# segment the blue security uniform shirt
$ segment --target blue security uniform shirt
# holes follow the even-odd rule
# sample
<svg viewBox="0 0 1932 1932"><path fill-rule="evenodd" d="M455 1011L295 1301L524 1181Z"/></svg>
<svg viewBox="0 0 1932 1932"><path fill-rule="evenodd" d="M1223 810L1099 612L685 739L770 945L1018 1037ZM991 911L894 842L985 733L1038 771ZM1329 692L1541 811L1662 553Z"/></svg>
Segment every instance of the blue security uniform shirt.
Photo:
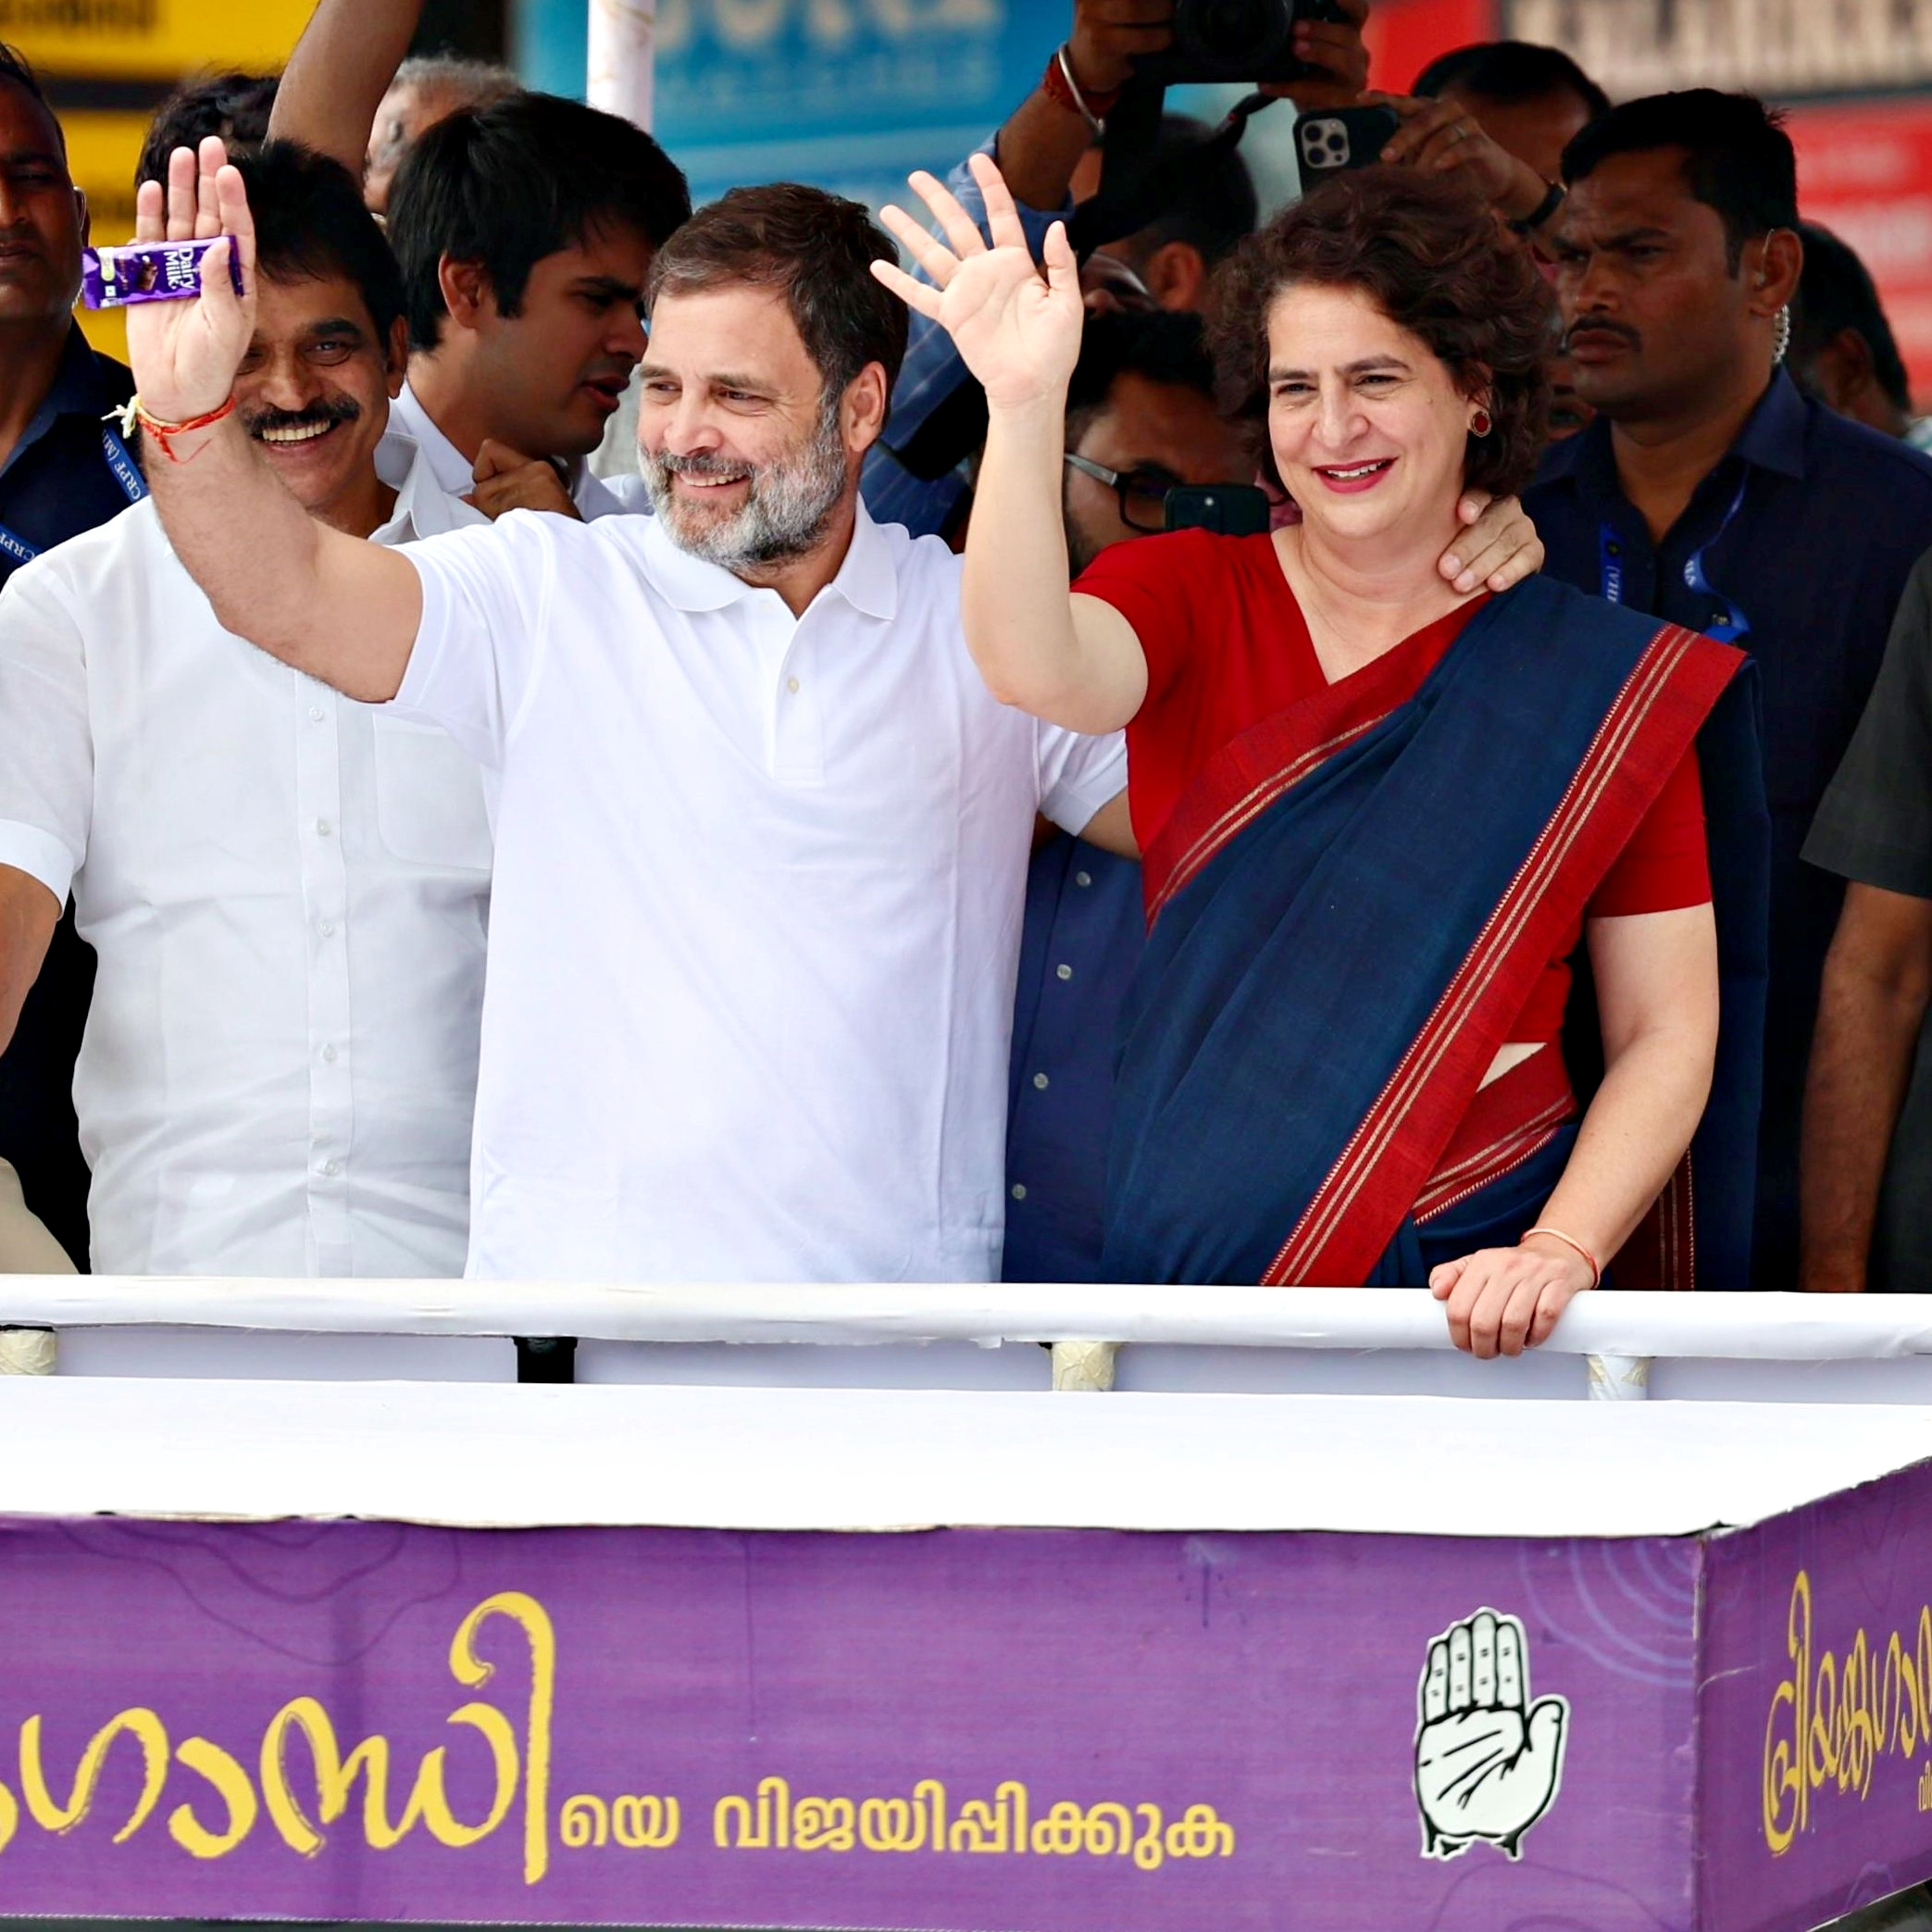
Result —
<svg viewBox="0 0 1932 1932"><path fill-rule="evenodd" d="M9 1047L0 1058L0 1154L19 1171L24 1197L81 1267L86 1266L88 1173L81 1153L70 1089L93 982L94 955L74 930L70 910L62 916L37 983L28 996ZM0 472L0 527L20 544L40 552L107 521L130 506L130 485L110 462L103 445L104 416L132 394L132 380L126 368L94 353L75 325L49 394ZM15 543L0 543L0 586L19 566Z"/></svg>
<svg viewBox="0 0 1932 1932"><path fill-rule="evenodd" d="M1772 819L1772 904L1755 1286L1767 1289L1794 1286L1798 1239L1798 1141L1804 1079L1824 959L1836 925L1843 882L1800 863L1800 848L1875 681L1894 613L1916 560L1932 545L1932 460L1804 397L1780 370L1727 453L1659 546L1621 490L1607 419L1551 448L1525 504L1549 552L1544 568L1560 580L1686 627L1720 634L1741 614L1750 629L1736 640L1759 665L1765 781Z"/></svg>
<svg viewBox="0 0 1932 1932"><path fill-rule="evenodd" d="M1007 1163L1008 1193L1003 1279L1030 1282L1084 1282L1099 1280L1105 1157L1114 1084L1116 1028L1122 1002L1145 946L1141 866L1064 833L1037 850L1029 870L1013 1033Z"/></svg>

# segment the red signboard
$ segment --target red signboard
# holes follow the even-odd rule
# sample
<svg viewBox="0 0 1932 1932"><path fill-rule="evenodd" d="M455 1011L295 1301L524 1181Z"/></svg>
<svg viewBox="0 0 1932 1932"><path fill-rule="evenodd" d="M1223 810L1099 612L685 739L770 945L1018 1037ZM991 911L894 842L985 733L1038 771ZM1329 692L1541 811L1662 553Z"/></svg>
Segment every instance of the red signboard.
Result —
<svg viewBox="0 0 1932 1932"><path fill-rule="evenodd" d="M1876 281L1918 397L1932 401L1932 94L1801 103L1790 107L1789 126L1799 154L1801 212L1840 235L1863 259ZM1453 47L1501 32L1504 11L1498 0L1382 0L1372 11L1369 32L1375 85L1406 87L1427 61ZM1698 86L1711 77L1688 71L1671 76L1676 86Z"/></svg>
<svg viewBox="0 0 1932 1932"><path fill-rule="evenodd" d="M1918 397L1932 397L1932 99L1921 97L1795 106L1787 123L1799 153L1801 210L1805 217L1839 233L1863 258L1876 280Z"/></svg>

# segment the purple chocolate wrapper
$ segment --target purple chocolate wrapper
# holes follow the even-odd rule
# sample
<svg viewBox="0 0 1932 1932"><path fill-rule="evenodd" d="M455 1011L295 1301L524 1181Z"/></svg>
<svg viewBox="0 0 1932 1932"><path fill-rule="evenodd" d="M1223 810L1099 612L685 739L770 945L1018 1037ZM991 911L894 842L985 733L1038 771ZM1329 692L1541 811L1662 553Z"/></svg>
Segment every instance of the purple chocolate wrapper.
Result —
<svg viewBox="0 0 1932 1932"><path fill-rule="evenodd" d="M201 240L136 243L83 251L83 298L87 306L96 309L196 296L200 291L201 261L217 238ZM231 256L231 276L238 296L243 292L239 263Z"/></svg>

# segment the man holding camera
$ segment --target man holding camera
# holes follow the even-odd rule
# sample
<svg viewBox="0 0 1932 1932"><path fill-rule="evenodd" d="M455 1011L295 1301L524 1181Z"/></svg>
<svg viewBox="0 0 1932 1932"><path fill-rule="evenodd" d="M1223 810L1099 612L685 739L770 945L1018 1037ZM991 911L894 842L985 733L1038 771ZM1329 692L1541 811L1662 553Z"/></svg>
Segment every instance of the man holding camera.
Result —
<svg viewBox="0 0 1932 1932"><path fill-rule="evenodd" d="M1011 189L1036 256L1050 221L1067 218L1100 190L1102 123L1142 60L1174 58L1178 31L1204 9L1184 0L1076 0L1070 35L1050 59L1039 84L981 150L994 157ZM1235 144L1223 141L1205 153L1214 131L1183 116L1163 118L1151 178L1165 190L1129 234L1104 243L1091 256L1091 279L1130 292L1130 305L1200 311L1214 268L1257 219L1253 186ZM872 515L922 531L957 532L968 493L958 467L978 440L976 421L954 423L969 380L945 331L916 316L884 438L866 462L864 492ZM1309 69L1303 79L1267 87L1308 109L1354 101L1368 73L1362 31L1368 0L1332 0L1332 18L1317 18L1308 0L1278 0L1291 27L1283 55ZM948 177L948 189L985 225L977 185L965 161Z"/></svg>

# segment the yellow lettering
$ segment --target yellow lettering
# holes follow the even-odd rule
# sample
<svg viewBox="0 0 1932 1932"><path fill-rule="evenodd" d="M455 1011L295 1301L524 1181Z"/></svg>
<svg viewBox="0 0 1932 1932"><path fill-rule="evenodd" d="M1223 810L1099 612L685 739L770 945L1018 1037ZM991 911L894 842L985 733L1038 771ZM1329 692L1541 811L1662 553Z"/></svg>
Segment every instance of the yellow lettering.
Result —
<svg viewBox="0 0 1932 1932"><path fill-rule="evenodd" d="M116 1738L125 1732L137 1739L143 1752L144 1775L142 1794L130 1818L116 1834L113 1842L123 1843L143 1824L158 1803L167 1776L169 1749L167 1732L156 1714L143 1708L124 1710L95 1732L83 1751L67 1803L56 1805L48 1790L43 1768L41 1742L42 1720L38 1714L29 1717L20 1727L19 1756L22 1789L31 1814L44 1829L64 1833L80 1824L89 1813L105 1759Z"/></svg>
<svg viewBox="0 0 1932 1932"><path fill-rule="evenodd" d="M1132 1817L1125 1806L1117 1802L1106 1801L1090 1807L1085 1815L1084 1830L1085 1849L1094 1855L1130 1855L1134 1836Z"/></svg>
<svg viewBox="0 0 1932 1932"><path fill-rule="evenodd" d="M1053 1805L1047 1815L1033 1826L1031 1833L1031 1850L1037 1853L1054 1855L1071 1855L1083 1850L1085 1816L1082 1807L1068 1801L1062 1801Z"/></svg>
<svg viewBox="0 0 1932 1932"><path fill-rule="evenodd" d="M452 1713L447 1723L467 1726L482 1735L492 1752L495 1789L491 1809L481 1825L466 1826L453 1816L447 1801L444 1769L447 1746L437 1746L425 1758L413 1803L418 1804L428 1830L442 1844L459 1849L472 1845L490 1836L503 1822L516 1798L518 1776L518 1757L516 1735L508 1721L492 1706L471 1702Z"/></svg>
<svg viewBox="0 0 1932 1932"><path fill-rule="evenodd" d="M629 1795L617 1797L613 1807L613 1828L618 1843L632 1849L667 1849L677 1844L680 1828L679 1803L676 1796Z"/></svg>
<svg viewBox="0 0 1932 1932"><path fill-rule="evenodd" d="M743 1796L729 1795L719 1799L714 1809L714 1839L717 1848L766 1849L769 1840L754 1834L752 1805ZM727 1818L736 1819L735 1837L727 1839Z"/></svg>
<svg viewBox="0 0 1932 1932"><path fill-rule="evenodd" d="M1028 1794L1025 1784L1007 1779L995 1786L995 1801L1003 1822L1010 1801L1013 1810L1012 1849L1016 1853L1023 1853L1028 1850Z"/></svg>
<svg viewBox="0 0 1932 1932"><path fill-rule="evenodd" d="M928 1807L930 1846L934 1851L943 1853L946 1849L947 1814L947 1798L944 1785L938 1780L928 1778L917 1781L914 1787L914 1800L916 1804L923 1801Z"/></svg>
<svg viewBox="0 0 1932 1932"><path fill-rule="evenodd" d="M1764 1823L1767 1843L1775 1856L1787 1850L1805 1826L1808 1811L1808 1786L1803 1760L1807 1734L1806 1703L1811 1675L1811 1589L1808 1572L1798 1572L1788 1614L1788 1652L1792 1673L1775 1689L1766 1726L1764 1770ZM1789 1713L1790 1736L1776 1738L1781 1713Z"/></svg>
<svg viewBox="0 0 1932 1932"><path fill-rule="evenodd" d="M853 1851L855 1841L854 1830L855 1808L850 1798L801 1797L792 1811L793 1848L800 1851L821 1850L841 1852Z"/></svg>
<svg viewBox="0 0 1932 1932"><path fill-rule="evenodd" d="M524 1592L501 1591L480 1602L464 1620L452 1640L449 1666L458 1681L472 1689L482 1687L492 1676L494 1667L476 1655L476 1638L482 1625L492 1617L502 1616L521 1630L530 1652L530 1678L523 1751L523 1778L525 1792L525 1883L532 1886L542 1878L548 1866L548 1814L557 1644L552 1621L541 1603ZM500 1739L488 1732L497 1751L498 1794L488 1823L477 1831L480 1837L495 1827L514 1796L516 1764L514 1742L508 1759L508 1791L505 1795L505 1766ZM483 1726L476 1715L489 1707L470 1704L455 1718Z"/></svg>
<svg viewBox="0 0 1932 1932"><path fill-rule="evenodd" d="M1181 1817L1167 1827L1165 1843L1168 1856L1203 1858L1215 1855L1230 1856L1235 1849L1232 1826L1220 1819L1213 1806L1197 1804L1190 1806Z"/></svg>
<svg viewBox="0 0 1932 1932"><path fill-rule="evenodd" d="M954 1851L1003 1853L1007 1851L1007 1814L1003 1805L997 1808L981 1800L969 1800L963 1804L959 1818L952 1823L948 1836L949 1849Z"/></svg>
<svg viewBox="0 0 1932 1932"><path fill-rule="evenodd" d="M488 1705L463 1705L448 1721L479 1729L491 1748L495 1771L495 1793L490 1814L480 1825L466 1826L453 1816L444 1787L447 1747L438 1746L424 1756L400 1818L393 1823L389 1816L390 1743L380 1735L363 1739L343 1758L330 1714L315 1698L294 1699L272 1718L261 1740L260 1764L261 1790L271 1818L286 1843L303 1855L314 1857L325 1841L321 1827L334 1823L347 1812L357 1777L363 1780L362 1825L365 1840L375 1850L392 1850L420 1820L440 1843L459 1848L476 1843L498 1828L515 1799L517 1780L517 1745L507 1720ZM317 1819L309 1819L290 1787L287 1755L291 1732L299 1732L307 1743L317 1783Z"/></svg>
<svg viewBox="0 0 1932 1932"><path fill-rule="evenodd" d="M1159 1871L1168 1860L1233 1856L1236 1847L1235 1828L1208 1803L1192 1804L1170 1822L1158 1804L1103 1801L1089 1807L1069 1800L1057 1801L1033 1819L1028 1789L1016 1780L1002 1781L991 1800L966 1799L949 1820L945 1788L937 1778L917 1780L911 1798L878 1795L862 1798L792 1795L784 1778L761 1779L755 1797L731 1793L714 1801L713 1843L724 1850L767 1850L787 1843L798 1851L908 1853L929 1848L940 1853L1057 1856L1130 1857L1140 1871ZM662 1838L653 1837L655 1798L619 1798L611 1806L612 1829L624 1844L673 1843L678 1830L677 1800L666 1799L667 1824ZM567 1807L564 1827L567 1842L587 1842L592 1826L572 1824ZM634 1823L625 1815L629 1807L640 1807Z"/></svg>
<svg viewBox="0 0 1932 1932"><path fill-rule="evenodd" d="M191 1804L185 1801L175 1807L168 1819L168 1833L193 1857L202 1860L220 1859L245 1840L256 1822L259 1808L257 1797L243 1766L227 1751L205 1738L197 1736L185 1739L175 1751L176 1761L205 1778L222 1801L227 1810L227 1825L219 1834L210 1832L200 1821Z"/></svg>
<svg viewBox="0 0 1932 1932"><path fill-rule="evenodd" d="M1912 1649L1896 1630L1884 1644L1882 1657L1863 1628L1857 1629L1844 1652L1814 1652L1812 1584L1807 1571L1794 1577L1787 1624L1788 1675L1774 1687L1767 1711L1762 1769L1762 1824L1771 1854L1781 1855L1811 1824L1811 1798L1828 1782L1862 1801L1869 1796L1878 1759L1889 1754L1910 1759L1932 1745L1932 1605L1921 1606Z"/></svg>
<svg viewBox="0 0 1932 1932"><path fill-rule="evenodd" d="M1134 1863L1139 1869L1149 1871L1160 1869L1165 1860L1165 1843L1163 1832L1164 1813L1158 1804L1142 1802L1136 1807L1136 1815L1142 1823L1143 1830L1133 1851Z"/></svg>
<svg viewBox="0 0 1932 1932"><path fill-rule="evenodd" d="M768 1776L761 1780L757 1788L757 1803L761 1841L767 1842L785 1850L790 1845L790 1795L788 1781L779 1776Z"/></svg>
<svg viewBox="0 0 1932 1932"><path fill-rule="evenodd" d="M609 1835L609 1813L604 1800L594 1795L583 1794L567 1799L561 1809L560 1834L563 1844L569 1850L605 1845Z"/></svg>

